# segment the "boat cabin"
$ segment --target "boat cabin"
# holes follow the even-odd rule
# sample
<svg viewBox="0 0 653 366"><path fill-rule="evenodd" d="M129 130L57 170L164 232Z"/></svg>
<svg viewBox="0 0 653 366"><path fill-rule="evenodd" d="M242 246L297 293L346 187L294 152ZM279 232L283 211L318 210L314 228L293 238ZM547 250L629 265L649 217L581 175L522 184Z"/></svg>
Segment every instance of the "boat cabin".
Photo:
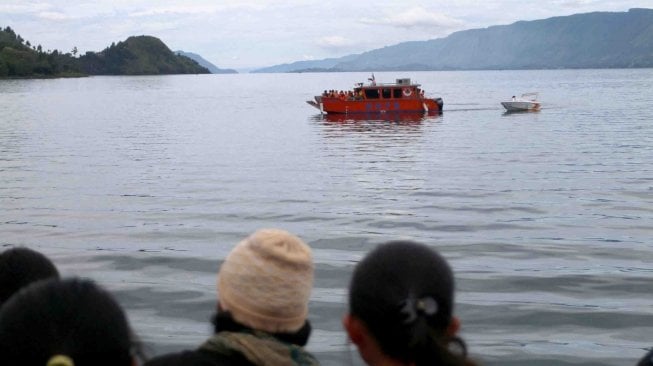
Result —
<svg viewBox="0 0 653 366"><path fill-rule="evenodd" d="M357 84L354 88L354 98L357 99L373 100L384 99L397 99L423 97L423 90L420 89L420 84L412 84L410 78L404 79L396 79L396 83L380 84L373 83L369 85Z"/></svg>
<svg viewBox="0 0 653 366"><path fill-rule="evenodd" d="M378 100L401 99L413 99L424 98L424 91L420 88L420 84L412 84L410 79L397 79L395 83L377 84L375 81L368 85L361 83L356 84L352 91L346 92L333 90L324 92L322 97L329 98L338 98L342 100Z"/></svg>

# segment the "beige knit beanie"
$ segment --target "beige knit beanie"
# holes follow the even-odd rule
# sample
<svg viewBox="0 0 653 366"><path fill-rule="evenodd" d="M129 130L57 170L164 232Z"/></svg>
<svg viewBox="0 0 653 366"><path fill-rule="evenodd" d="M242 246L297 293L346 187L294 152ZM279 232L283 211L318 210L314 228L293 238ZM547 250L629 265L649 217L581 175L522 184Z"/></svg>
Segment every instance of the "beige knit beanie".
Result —
<svg viewBox="0 0 653 366"><path fill-rule="evenodd" d="M308 312L308 303L313 283L313 274L314 268L310 247L299 238L285 231L276 229L261 229L237 244L224 261L219 271L217 285L219 302L222 310L230 312L236 321L252 328L274 333L282 332L289 333L299 330L305 323Z"/></svg>

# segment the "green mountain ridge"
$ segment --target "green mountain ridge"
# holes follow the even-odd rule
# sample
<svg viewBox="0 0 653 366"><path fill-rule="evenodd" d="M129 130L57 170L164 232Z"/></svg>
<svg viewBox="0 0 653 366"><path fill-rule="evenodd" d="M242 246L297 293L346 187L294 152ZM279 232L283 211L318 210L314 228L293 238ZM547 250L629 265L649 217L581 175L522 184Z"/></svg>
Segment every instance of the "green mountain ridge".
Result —
<svg viewBox="0 0 653 366"><path fill-rule="evenodd" d="M44 51L40 45L34 46L17 35L9 26L0 30L0 77L50 77L100 75L148 75L171 74L205 74L210 72L195 61L187 57L175 54L159 39L151 36L141 36L129 37L125 41L113 44L100 52L89 52L76 58L77 48L68 53L62 53L57 50L51 51Z"/></svg>
<svg viewBox="0 0 653 366"><path fill-rule="evenodd" d="M89 52L79 58L83 71L91 75L147 75L170 74L197 74L210 73L208 69L201 66L196 62L185 56L175 55L160 39L150 36L133 36L117 44L113 44L99 53Z"/></svg>
<svg viewBox="0 0 653 366"><path fill-rule="evenodd" d="M422 41L405 42L351 56L346 56L324 68L324 59L312 62L304 61L255 70L259 72L300 72L318 69L322 71L379 71L509 69L605 68L653 67L653 9L631 9L627 12L595 12L530 21L521 21L508 25L502 25L456 32L444 38Z"/></svg>

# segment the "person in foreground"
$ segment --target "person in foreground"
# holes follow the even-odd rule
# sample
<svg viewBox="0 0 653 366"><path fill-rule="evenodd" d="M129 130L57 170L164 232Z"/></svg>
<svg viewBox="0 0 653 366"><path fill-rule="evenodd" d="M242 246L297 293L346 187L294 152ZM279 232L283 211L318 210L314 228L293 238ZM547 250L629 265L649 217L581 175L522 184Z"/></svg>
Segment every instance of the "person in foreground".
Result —
<svg viewBox="0 0 653 366"><path fill-rule="evenodd" d="M123 311L110 294L88 280L74 279L59 280L51 279L33 283L15 294L0 310L0 356L2 365L41 366L136 366L136 358L132 356L138 350L133 341L127 319Z"/></svg>
<svg viewBox="0 0 653 366"><path fill-rule="evenodd" d="M4 303L16 292L21 288L33 282L44 279L51 278L58 278L59 274L55 266L46 256L41 253L31 249L23 247L17 247L6 250L0 254L0 307Z"/></svg>
<svg viewBox="0 0 653 366"><path fill-rule="evenodd" d="M217 312L213 320L216 333L196 350L161 356L150 360L145 366L190 365L318 365L317 360L302 347L308 342L311 328L307 319L309 298L313 283L314 269L310 247L297 237L285 231L276 229L261 229L238 243L226 258L219 271L217 280L218 300Z"/></svg>
<svg viewBox="0 0 653 366"><path fill-rule="evenodd" d="M350 339L357 347L360 355L368 365L438 365L442 366L457 365L475 365L466 356L466 348L464 342L456 336L460 323L453 314L454 281L452 271L444 258L425 245L408 241L394 241L379 246L368 254L355 268L349 290L349 313L344 316L343 325Z"/></svg>
<svg viewBox="0 0 653 366"><path fill-rule="evenodd" d="M638 363L637 366L653 366L653 349L647 353Z"/></svg>

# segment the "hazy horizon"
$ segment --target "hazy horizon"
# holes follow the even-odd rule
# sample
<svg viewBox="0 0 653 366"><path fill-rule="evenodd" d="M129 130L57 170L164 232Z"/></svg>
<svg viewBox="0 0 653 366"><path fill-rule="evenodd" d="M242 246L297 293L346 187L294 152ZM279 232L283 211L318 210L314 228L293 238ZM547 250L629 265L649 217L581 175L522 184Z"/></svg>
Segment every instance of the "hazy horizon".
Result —
<svg viewBox="0 0 653 366"><path fill-rule="evenodd" d="M456 31L573 14L599 11L622 12L632 8L653 8L653 0L630 0L617 2L606 0L554 0L543 7L539 4L512 0L485 1L481 7L477 2L468 0L454 2L408 0L400 4L390 0L369 1L349 2L337 0L326 3L313 1L288 0L271 2L262 0L222 1L196 0L187 2L144 0L125 0L99 1L89 4L78 0L30 1L7 0L0 4L0 27L9 26L25 39L46 49L57 49L67 53L75 47L82 53L89 51L100 51L112 43L122 41L130 36L148 35L160 38L170 49L196 53L220 68L230 68L242 71L298 61L340 57L409 41L419 41L445 37Z"/></svg>

